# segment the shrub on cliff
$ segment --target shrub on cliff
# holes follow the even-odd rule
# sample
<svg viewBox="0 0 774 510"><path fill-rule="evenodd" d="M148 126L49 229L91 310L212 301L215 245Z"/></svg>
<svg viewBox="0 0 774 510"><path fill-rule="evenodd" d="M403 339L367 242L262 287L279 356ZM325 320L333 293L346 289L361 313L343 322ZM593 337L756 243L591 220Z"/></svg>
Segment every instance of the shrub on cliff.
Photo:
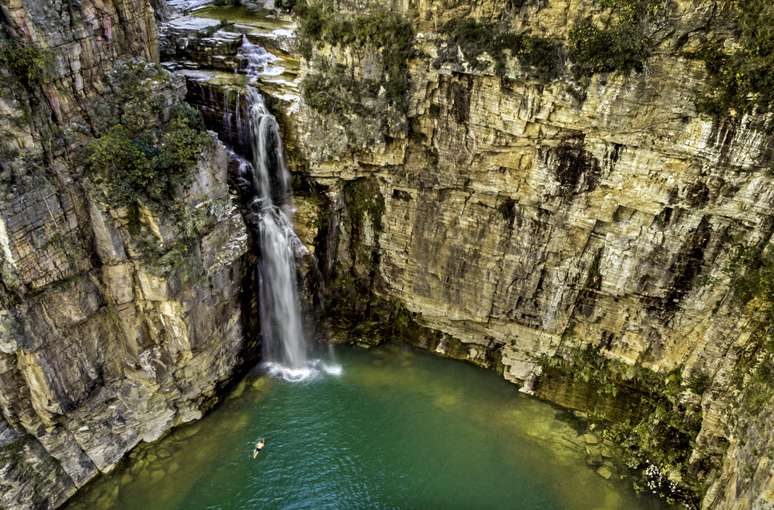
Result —
<svg viewBox="0 0 774 510"><path fill-rule="evenodd" d="M363 106L358 95L371 88L360 85L352 86L357 83L351 79L346 67L341 65L333 66L322 65L318 72L308 75L302 83L302 94L307 105L319 112L326 114L333 114L339 112L348 112L359 108Z"/></svg>
<svg viewBox="0 0 774 510"><path fill-rule="evenodd" d="M92 141L88 147L88 162L95 182L106 187L111 202L118 206L127 206L144 197L157 202L168 200L175 184L181 182L187 174L189 168L195 164L208 139L202 128L198 113L187 105L180 105L175 109L169 122L163 128L132 132L122 125L113 126L102 136Z"/></svg>
<svg viewBox="0 0 774 510"><path fill-rule="evenodd" d="M439 53L439 62L456 59L458 46L466 58L470 60L476 67L482 68L487 65L476 61L482 54L487 53L495 62L495 71L502 77L505 73L505 66L508 52L526 67L536 73L538 77L548 79L555 77L561 68L560 50L561 46L558 42L526 33L517 33L501 29L494 25L470 19L457 19L449 21L441 30L448 37L446 50Z"/></svg>
<svg viewBox="0 0 774 510"><path fill-rule="evenodd" d="M726 52L718 41L708 43L697 56L705 61L710 80L711 91L696 103L700 111L715 115L738 112L743 113L753 111L766 112L774 109L774 26L771 21L774 17L774 4L769 0L733 0L726 5L726 17L733 19L739 46L731 52Z"/></svg>
<svg viewBox="0 0 774 510"><path fill-rule="evenodd" d="M595 73L616 71L629 72L633 70L641 72L643 68L643 63L649 52L649 44L635 27L629 24L623 24L611 29L598 29L590 19L584 19L573 27L570 33L570 58L576 64L578 73L582 75L590 75Z"/></svg>
<svg viewBox="0 0 774 510"><path fill-rule="evenodd" d="M379 53L383 66L383 77L382 82L387 100L391 105L401 109L405 109L409 87L407 63L414 53L413 45L415 35L412 25L400 15L386 9L379 9L360 15L348 15L336 12L330 4L324 3L309 5L305 2L298 2L294 11L300 18L297 44L304 58L311 59L314 47L321 42L334 46L373 50ZM314 83L306 83L305 90L320 90L319 85L328 79L322 75L329 69L336 70L336 65L319 69ZM375 90L369 82L355 87L367 90ZM328 103L312 100L311 106ZM379 94L378 86L372 95Z"/></svg>
<svg viewBox="0 0 774 510"><path fill-rule="evenodd" d="M575 74L581 76L589 76L595 73L617 71L627 73L633 71L640 72L652 49L652 42L648 34L652 31L654 26L668 22L668 14L671 4L670 0L596 0L596 4L610 12L611 19L607 26L601 27L589 17L579 20L571 30L569 36L569 56L575 65Z"/></svg>
<svg viewBox="0 0 774 510"><path fill-rule="evenodd" d="M49 52L43 49L33 45L14 41L0 41L0 67L5 67L15 76L24 87L31 88L41 81L45 74L45 69L49 62L51 57Z"/></svg>

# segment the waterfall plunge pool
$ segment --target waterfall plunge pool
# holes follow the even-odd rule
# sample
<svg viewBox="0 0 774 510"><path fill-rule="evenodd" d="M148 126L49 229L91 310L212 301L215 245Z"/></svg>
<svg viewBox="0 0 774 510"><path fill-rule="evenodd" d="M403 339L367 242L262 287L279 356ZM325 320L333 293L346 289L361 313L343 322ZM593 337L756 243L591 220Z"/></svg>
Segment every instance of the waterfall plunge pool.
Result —
<svg viewBox="0 0 774 510"><path fill-rule="evenodd" d="M359 508L424 509L656 509L665 507L652 497L634 495L627 482L613 477L607 481L585 464L584 445L570 418L552 406L517 393L516 387L491 372L393 344L369 351L343 347L335 351L344 370L340 376L324 375L297 384L259 374L246 377L214 411L200 421L177 429L161 441L137 448L116 471L93 482L74 498L67 509L187 510L208 509L352 509ZM254 461L252 448L260 436L267 438L267 447Z"/></svg>

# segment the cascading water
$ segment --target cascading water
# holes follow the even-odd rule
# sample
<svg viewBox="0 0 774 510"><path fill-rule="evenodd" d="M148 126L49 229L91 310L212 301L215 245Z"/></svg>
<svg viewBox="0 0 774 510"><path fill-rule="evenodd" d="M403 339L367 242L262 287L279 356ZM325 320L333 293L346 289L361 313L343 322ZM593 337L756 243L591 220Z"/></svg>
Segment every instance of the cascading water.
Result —
<svg viewBox="0 0 774 510"><path fill-rule="evenodd" d="M247 107L249 130L246 134L252 153L252 165L242 159L239 170L241 180L250 180L254 191L249 210L256 217L255 226L260 252L259 281L259 302L265 362L270 373L291 380L300 380L312 376L320 370L330 373L340 373L340 367L325 364L318 360L310 360L301 317L296 274L295 254L307 251L292 229L292 215L293 211L290 176L285 161L278 123L267 107L263 98L253 84L265 72L274 72L270 65L277 59L261 47L251 44L245 36L241 52L247 60L246 70L249 78L245 96ZM237 103L236 111L241 110Z"/></svg>

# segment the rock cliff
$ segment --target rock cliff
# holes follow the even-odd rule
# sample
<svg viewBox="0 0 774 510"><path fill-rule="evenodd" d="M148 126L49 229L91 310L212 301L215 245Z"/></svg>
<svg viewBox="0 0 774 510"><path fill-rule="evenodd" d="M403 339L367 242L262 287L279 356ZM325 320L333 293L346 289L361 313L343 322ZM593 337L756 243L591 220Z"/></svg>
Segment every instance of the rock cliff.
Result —
<svg viewBox="0 0 774 510"><path fill-rule="evenodd" d="M701 99L716 85L708 74L703 48L725 38L726 48L741 44L728 4L713 2L508 2L502 1L393 3L391 13L363 2L310 2L302 16L300 50L305 53L302 108L287 120L298 169L325 200L318 255L325 270L332 330L341 340L369 344L399 335L435 352L496 369L524 390L578 411L605 426L607 435L632 455L632 466L650 467L650 484L708 508L768 508L774 503L771 436L757 426L771 409L773 380L765 337L770 334L770 295L741 301L735 288L753 268L738 263L741 253L755 253L756 261L771 256L774 203L771 115L762 108L707 114ZM405 31L404 23L417 32L408 51L393 33L384 37L369 27ZM592 34L607 34L600 55L589 54L584 22ZM396 94L391 84L408 77L411 85ZM756 405L749 405L748 385L758 384ZM327 16L332 10L350 20L349 25ZM407 327L379 328L385 318ZM646 50L621 35L648 41ZM371 300L351 298L372 292Z"/></svg>
<svg viewBox="0 0 774 510"><path fill-rule="evenodd" d="M96 475L110 470L137 443L157 439L174 425L196 419L217 399L217 390L251 354L246 329L251 328L242 311L254 306L243 294L244 281L250 281L246 228L227 188L227 150L214 136L190 128L179 112L186 84L158 67L156 18L148 0L87 0L82 2L3 0L0 4L0 132L0 248L0 508L55 508ZM128 160L109 160L131 145L119 145L117 122L158 136L162 148L173 147L174 135L198 133L196 154L167 153L173 163L180 160L180 181L166 181L157 201L144 196L122 202L115 198L133 191L130 167L99 176L89 155L102 146L112 170Z"/></svg>

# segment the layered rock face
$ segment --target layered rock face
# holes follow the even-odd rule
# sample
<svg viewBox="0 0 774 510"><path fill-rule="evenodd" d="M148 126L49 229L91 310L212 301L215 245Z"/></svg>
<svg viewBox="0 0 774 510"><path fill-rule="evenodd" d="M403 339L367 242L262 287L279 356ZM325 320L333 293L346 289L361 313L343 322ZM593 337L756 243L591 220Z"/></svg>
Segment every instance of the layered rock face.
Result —
<svg viewBox="0 0 774 510"><path fill-rule="evenodd" d="M217 399L217 390L251 354L245 329L252 304L244 295L243 281L251 281L246 228L228 190L226 148L212 135L203 135L202 150L181 181L172 187L163 202L141 199L129 206L116 203L87 167L85 146L117 122L132 118L152 128L170 119L185 94L185 82L157 68L156 21L149 0L89 0L81 2L8 0L0 1L3 87L0 96L0 164L2 184L0 211L0 508L56 508L95 475L108 471L138 442L155 440L176 424L196 419ZM121 171L102 180L113 186L127 179Z"/></svg>
<svg viewBox="0 0 774 510"><path fill-rule="evenodd" d="M390 82L384 51L354 44L328 44L334 35L315 42L306 62L306 76L322 76L326 86L307 91L307 104L290 123L298 171L306 175L330 206L318 254L327 268L329 297L336 304L354 288L376 292L376 300L363 307L344 305L346 315L374 317L373 303L404 307L425 332L409 338L436 352L502 370L504 378L561 405L626 421L643 393L665 394L672 413L694 416L676 428L685 433L686 462L659 465L664 476L680 485L692 479L707 508L766 508L773 503L771 434L740 423L761 410L746 409L739 399L761 345L750 337L756 309L741 310L730 289L732 260L740 245L761 252L772 247L774 184L771 173L771 115L752 114L719 120L696 112L695 101L707 87L704 63L687 56L703 39L725 34L713 2L672 2L667 29L655 27L649 35L656 47L641 72L598 73L580 80L564 60L553 80L538 79L522 61L506 55L503 71L488 53L472 57L440 30L448 20L466 17L564 42L573 23L587 16L610 21L610 14L594 2L481 2L417 2L395 6L416 30L415 55L406 63L411 82L406 110L391 105L385 88L365 98L353 95L345 80ZM614 365L629 375L610 379L612 398L603 398L578 379L590 352L599 373L590 377L608 381L604 367ZM345 340L376 344L385 338L378 331L360 328L342 334ZM649 389L636 385L634 373L654 375L657 385ZM340 2L338 10L362 13L362 7Z"/></svg>

